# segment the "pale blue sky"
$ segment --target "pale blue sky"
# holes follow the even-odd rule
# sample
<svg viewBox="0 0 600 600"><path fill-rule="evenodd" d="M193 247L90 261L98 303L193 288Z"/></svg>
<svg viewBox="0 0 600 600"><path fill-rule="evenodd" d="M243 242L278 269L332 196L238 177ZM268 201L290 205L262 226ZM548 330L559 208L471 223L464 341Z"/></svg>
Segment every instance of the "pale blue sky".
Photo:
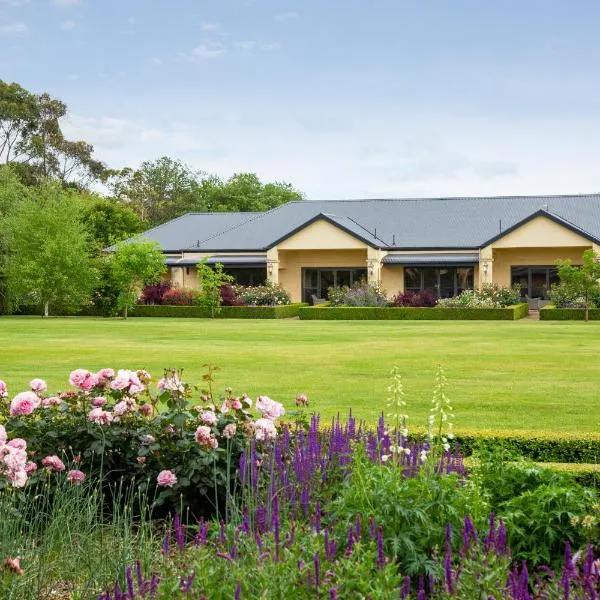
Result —
<svg viewBox="0 0 600 600"><path fill-rule="evenodd" d="M227 176L236 171L256 171L262 179L289 180L311 198L335 198L600 192L600 1L585 0L169 0L0 0L0 78L64 99L71 111L67 133L94 143L97 156L114 167L133 166L165 154L179 158L202 170Z"/></svg>

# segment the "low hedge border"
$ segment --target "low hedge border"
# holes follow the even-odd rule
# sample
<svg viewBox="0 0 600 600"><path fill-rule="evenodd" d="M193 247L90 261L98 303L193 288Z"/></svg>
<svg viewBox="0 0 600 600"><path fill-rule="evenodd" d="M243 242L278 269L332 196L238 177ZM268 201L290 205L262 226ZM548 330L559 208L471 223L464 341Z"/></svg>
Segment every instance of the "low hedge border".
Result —
<svg viewBox="0 0 600 600"><path fill-rule="evenodd" d="M560 463L536 463L541 467L549 468L559 472L567 474L573 478L579 484L590 487L598 487L600 484L600 464L582 464Z"/></svg>
<svg viewBox="0 0 600 600"><path fill-rule="evenodd" d="M582 321L584 320L585 310L580 308L557 308L552 305L547 305L539 310L540 320L565 321L577 320ZM591 308L589 311L589 320L600 320L600 308Z"/></svg>
<svg viewBox="0 0 600 600"><path fill-rule="evenodd" d="M295 304L276 306L222 306L215 318L262 319L280 319L297 317L300 308L308 305L299 303ZM183 318L211 318L211 313L209 309L198 306L141 305L137 305L130 313L130 317L160 317Z"/></svg>
<svg viewBox="0 0 600 600"><path fill-rule="evenodd" d="M404 307L400 308L392 307L312 307L300 308L298 315L301 320L505 320L510 321L524 318L528 313L528 306L526 302L503 308L494 309L480 308L420 308Z"/></svg>

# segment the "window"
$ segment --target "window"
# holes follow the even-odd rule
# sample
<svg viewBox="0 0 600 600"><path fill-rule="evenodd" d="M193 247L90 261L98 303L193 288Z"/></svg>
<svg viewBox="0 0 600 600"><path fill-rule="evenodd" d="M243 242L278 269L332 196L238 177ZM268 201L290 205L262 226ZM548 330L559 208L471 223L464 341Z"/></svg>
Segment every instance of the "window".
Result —
<svg viewBox="0 0 600 600"><path fill-rule="evenodd" d="M234 284L249 286L255 286L264 284L267 278L266 267L246 268L226 267L223 269L225 273L234 277Z"/></svg>
<svg viewBox="0 0 600 600"><path fill-rule="evenodd" d="M520 286L522 298L532 298L549 299L550 290L552 285L559 283L559 280L556 267L534 266L513 266L511 269L511 284Z"/></svg>
<svg viewBox="0 0 600 600"><path fill-rule="evenodd" d="M329 268L323 269L311 269L307 268L303 270L303 301L310 302L313 295L319 298L327 298L329 287L351 286L363 280L367 281L367 270L358 268L352 269Z"/></svg>
<svg viewBox="0 0 600 600"><path fill-rule="evenodd" d="M474 267L405 267L404 272L404 287L405 291L419 292L425 289L433 290L437 296L443 298L456 296L466 289L473 289L474 283Z"/></svg>

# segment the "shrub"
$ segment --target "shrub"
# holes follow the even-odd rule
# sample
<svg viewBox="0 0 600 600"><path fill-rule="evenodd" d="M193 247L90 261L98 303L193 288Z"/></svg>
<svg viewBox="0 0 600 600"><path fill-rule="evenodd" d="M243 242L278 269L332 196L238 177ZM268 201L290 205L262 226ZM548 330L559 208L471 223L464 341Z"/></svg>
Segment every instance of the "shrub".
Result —
<svg viewBox="0 0 600 600"><path fill-rule="evenodd" d="M387 300L383 291L378 284L361 282L353 285L352 287L344 286L337 288L329 288L328 295L330 306L370 307L381 307L387 305Z"/></svg>
<svg viewBox="0 0 600 600"><path fill-rule="evenodd" d="M501 286L495 283L485 283L475 290L465 290L458 296L451 298L441 299L438 304L443 308L505 308L509 306L515 305L520 302L520 288L517 286L509 287Z"/></svg>
<svg viewBox="0 0 600 600"><path fill-rule="evenodd" d="M169 306L192 306L196 304L201 292L197 290L186 288L170 288L163 295L161 304Z"/></svg>
<svg viewBox="0 0 600 600"><path fill-rule="evenodd" d="M227 283L227 284L222 285L220 289L221 301L222 306L244 306L244 301L235 292L231 284Z"/></svg>
<svg viewBox="0 0 600 600"><path fill-rule="evenodd" d="M280 285L267 281L264 285L258 286L245 286L237 285L233 286L233 292L243 301L243 305L248 306L269 306L286 305L291 303L290 297L287 291L283 289Z"/></svg>
<svg viewBox="0 0 600 600"><path fill-rule="evenodd" d="M141 297L138 301L139 304L148 305L159 305L163 304L163 298L166 292L170 291L172 288L172 283L169 281L161 281L161 282L151 285L146 286L142 291Z"/></svg>
<svg viewBox="0 0 600 600"><path fill-rule="evenodd" d="M396 295L392 300L392 306L397 307L435 307L438 303L438 299L434 291L426 289L419 292L408 290L403 293Z"/></svg>
<svg viewBox="0 0 600 600"><path fill-rule="evenodd" d="M343 286L339 287L332 287L328 288L328 298L329 306L335 307L344 305L346 296L350 290L349 286Z"/></svg>

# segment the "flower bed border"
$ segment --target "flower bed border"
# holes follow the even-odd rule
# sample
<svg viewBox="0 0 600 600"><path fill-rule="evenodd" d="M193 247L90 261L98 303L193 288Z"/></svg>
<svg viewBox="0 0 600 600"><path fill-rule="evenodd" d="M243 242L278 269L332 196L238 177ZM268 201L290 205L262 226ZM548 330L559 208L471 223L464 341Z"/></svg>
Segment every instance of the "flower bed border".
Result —
<svg viewBox="0 0 600 600"><path fill-rule="evenodd" d="M581 308L558 308L552 305L547 305L539 310L540 320L549 321L583 321L585 316L585 309ZM600 320L600 308L591 308L589 311L589 320Z"/></svg>
<svg viewBox="0 0 600 600"><path fill-rule="evenodd" d="M297 317L299 310L308 305L301 303L273 306L223 306L215 317L221 319L281 319ZM181 318L211 318L210 309L198 306L141 305L137 305L131 312L129 316L134 317L158 317Z"/></svg>
<svg viewBox="0 0 600 600"><path fill-rule="evenodd" d="M374 307L306 307L300 308L298 314L301 320L498 320L511 321L523 318L528 314L528 303L521 303L504 308L450 308Z"/></svg>

